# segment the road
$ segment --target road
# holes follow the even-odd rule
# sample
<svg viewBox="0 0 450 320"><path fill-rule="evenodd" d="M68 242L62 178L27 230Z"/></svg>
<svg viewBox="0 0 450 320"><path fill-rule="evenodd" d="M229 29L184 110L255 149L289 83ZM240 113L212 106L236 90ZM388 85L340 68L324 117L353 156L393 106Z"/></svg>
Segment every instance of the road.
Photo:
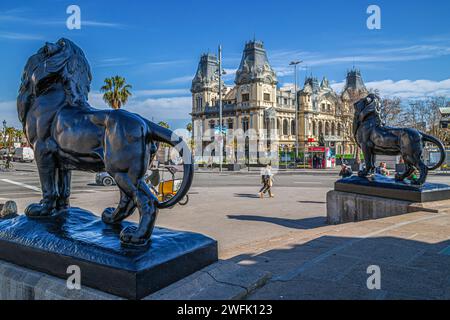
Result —
<svg viewBox="0 0 450 320"><path fill-rule="evenodd" d="M304 174L298 175L279 174L275 176L274 199L259 199L256 194L260 186L260 177L256 174L234 173L197 173L190 194L190 203L184 207L178 205L172 209L162 211L159 215L157 224L166 227L203 233L219 240L220 257L229 257L244 251L255 242L280 236L285 236L291 232L325 225L326 207L326 193L333 188L333 184L336 179L336 175L324 174L308 175ZM27 204L40 200L40 188L38 174L34 164L15 164L17 172L0 172L0 201L15 200L22 213ZM116 187L95 186L95 173L73 172L71 205L85 208L99 215L105 207L117 205L119 195ZM430 181L444 183L448 182L449 176L430 176ZM135 221L139 218L135 213L130 219Z"/></svg>

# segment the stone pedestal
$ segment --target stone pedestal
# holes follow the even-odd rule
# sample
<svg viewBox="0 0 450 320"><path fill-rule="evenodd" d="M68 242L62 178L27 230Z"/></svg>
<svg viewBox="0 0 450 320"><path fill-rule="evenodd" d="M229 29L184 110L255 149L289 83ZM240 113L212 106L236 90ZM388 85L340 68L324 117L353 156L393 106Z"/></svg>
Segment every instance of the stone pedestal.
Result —
<svg viewBox="0 0 450 320"><path fill-rule="evenodd" d="M384 198L337 191L329 191L327 194L327 223L332 224L338 224L350 222L354 222L372 219L376 219L408 213L408 209L412 202L399 200L389 199Z"/></svg>
<svg viewBox="0 0 450 320"><path fill-rule="evenodd" d="M69 277L68 266L78 266L81 272L81 284L113 295L131 299L140 299L169 285L217 261L218 257L216 241L200 234L157 228L153 231L150 247L142 249L134 249L121 246L119 239L120 231L133 223L125 222L117 226L106 225L98 217L87 211L75 208L61 212L55 217L40 219L30 219L22 215L12 219L0 220L0 259L35 271L65 279Z"/></svg>
<svg viewBox="0 0 450 320"><path fill-rule="evenodd" d="M355 176L349 178L338 180L335 184L335 190L328 192L327 197L327 220L329 224L336 224L388 217L421 210L433 212L437 210L446 210L445 206L450 206L450 186L441 184L427 183L421 186L415 186L408 183L400 183L391 178L376 175L370 178L362 178Z"/></svg>

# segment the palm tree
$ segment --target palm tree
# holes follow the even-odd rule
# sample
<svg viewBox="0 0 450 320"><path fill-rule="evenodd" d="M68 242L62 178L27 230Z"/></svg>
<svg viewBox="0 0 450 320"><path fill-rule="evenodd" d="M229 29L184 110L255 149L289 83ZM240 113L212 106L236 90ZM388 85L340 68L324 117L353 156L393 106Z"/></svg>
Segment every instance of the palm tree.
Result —
<svg viewBox="0 0 450 320"><path fill-rule="evenodd" d="M192 123L188 123L186 126L186 130L190 133L192 132Z"/></svg>
<svg viewBox="0 0 450 320"><path fill-rule="evenodd" d="M103 93L103 99L111 108L115 109L119 109L127 103L129 97L132 95L130 91L132 87L131 85L127 84L125 78L116 75L116 76L110 78L106 78L104 81L105 84L100 89Z"/></svg>
<svg viewBox="0 0 450 320"><path fill-rule="evenodd" d="M170 127L168 123L163 121L160 121L158 124L159 126L169 129Z"/></svg>

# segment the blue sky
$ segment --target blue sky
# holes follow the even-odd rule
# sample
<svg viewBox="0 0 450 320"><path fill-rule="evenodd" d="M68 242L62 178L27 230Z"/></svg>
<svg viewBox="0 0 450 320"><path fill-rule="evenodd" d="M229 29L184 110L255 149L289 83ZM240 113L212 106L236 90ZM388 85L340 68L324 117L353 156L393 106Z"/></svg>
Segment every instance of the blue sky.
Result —
<svg viewBox="0 0 450 320"><path fill-rule="evenodd" d="M264 41L271 64L278 73L280 86L289 86L293 81L292 69L287 64L294 59L305 60L299 77L302 82L306 73L320 77L326 75L338 91L347 71L354 63L362 72L368 87L378 88L385 95L397 95L406 99L437 94L450 96L450 2L445 0L421 1L371 1L357 0L335 1L268 0L264 1L167 0L141 1L136 0L120 1L60 1L56 0L24 1L3 0L0 5L0 120L6 119L9 123L18 126L15 111L15 100L22 69L28 56L32 54L46 41L55 41L61 37L68 37L82 47L90 62L94 76L90 101L95 107L104 108L99 91L104 78L117 74L124 76L133 87L134 96L125 108L142 114L155 121L166 120L174 126L183 126L188 122L191 105L189 86L197 67L199 56L204 52L216 52L219 43L223 44L224 66L229 74L226 78L227 83L233 83L233 72L238 67L244 43L254 38ZM75 4L81 8L81 30L68 30L66 26L67 6ZM381 30L370 30L366 27L367 7L376 3L381 9Z"/></svg>

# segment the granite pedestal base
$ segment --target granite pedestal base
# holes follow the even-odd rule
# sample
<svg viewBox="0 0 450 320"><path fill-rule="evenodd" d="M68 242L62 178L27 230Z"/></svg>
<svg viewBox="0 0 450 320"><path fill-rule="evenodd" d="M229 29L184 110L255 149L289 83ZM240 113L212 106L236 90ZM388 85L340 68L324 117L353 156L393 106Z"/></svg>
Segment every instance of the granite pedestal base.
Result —
<svg viewBox="0 0 450 320"><path fill-rule="evenodd" d="M12 219L0 220L0 259L20 266L64 279L69 278L68 267L72 265L79 266L81 273L81 284L111 294L130 299L140 299L213 263L218 260L217 244L215 240L196 233L177 231L161 228L155 228L148 249L140 250L120 246L119 231L133 223L125 222L117 226L106 225L96 215L82 209L72 208L50 218L40 219L30 219L22 215Z"/></svg>
<svg viewBox="0 0 450 320"><path fill-rule="evenodd" d="M410 182L396 182L395 179L379 175L374 175L373 177L367 178L362 178L355 176L339 180L335 182L335 191L347 192L390 199L400 200L414 202L427 202L445 200L450 199L450 186L445 184L426 183L421 186L412 185Z"/></svg>
<svg viewBox="0 0 450 320"><path fill-rule="evenodd" d="M408 183L399 183L391 178L375 175L369 179L353 176L349 178L338 180L335 184L335 190L328 192L327 197L327 220L329 224L335 224L383 218L420 210L426 211L427 206L432 208L434 203L439 203L440 207L450 199L450 186L442 184L437 184L427 183L422 186L415 186Z"/></svg>

